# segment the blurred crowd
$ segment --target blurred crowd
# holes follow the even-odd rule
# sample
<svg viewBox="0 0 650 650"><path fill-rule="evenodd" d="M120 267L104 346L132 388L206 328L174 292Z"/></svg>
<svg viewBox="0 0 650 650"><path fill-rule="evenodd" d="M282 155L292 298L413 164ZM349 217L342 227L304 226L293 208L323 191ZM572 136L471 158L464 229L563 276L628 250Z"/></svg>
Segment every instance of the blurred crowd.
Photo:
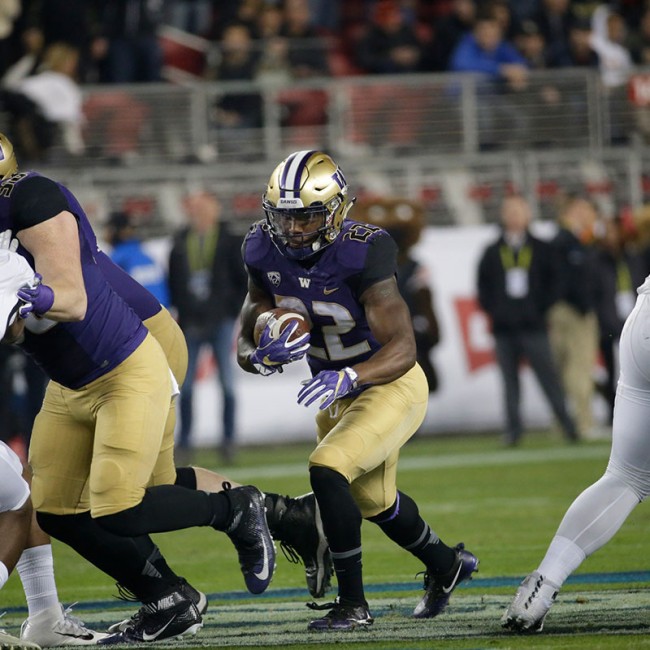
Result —
<svg viewBox="0 0 650 650"><path fill-rule="evenodd" d="M50 44L65 43L80 54L76 77L83 82L115 83L160 81L163 53L159 37L161 27L171 26L212 42L215 54L206 61L205 76L217 76L224 65L230 77L243 78L266 72L281 63L295 76L459 70L474 69L487 57L498 63L518 63L532 69L600 64L608 67L607 83L617 83L615 70L627 63L646 64L650 59L650 8L645 0L620 0L605 2L592 0L346 0L86 0L5 0L0 9L0 75L26 56L37 66ZM516 73L505 69L504 75L517 84ZM496 24L488 31L483 20L492 19ZM325 44L309 43L325 39Z"/></svg>
<svg viewBox="0 0 650 650"><path fill-rule="evenodd" d="M107 131L117 131L118 139L134 141L138 134L111 127L115 115L131 114L134 132L146 119L143 109L126 94L87 98L84 106L80 86L87 84L124 84L171 80L164 67L193 49L197 55L192 72L203 80L275 82L334 76L454 71L483 73L489 82L511 93L526 88L529 70L592 66L600 71L603 86L614 94L624 87L633 66L650 62L650 4L645 0L620 0L608 3L586 0L244 0L5 0L0 6L0 111L10 115L13 136L32 161L58 136L71 154L83 153L83 120L105 120ZM227 95L215 105L214 124L224 130L260 126L263 119L261 97L251 92ZM284 98L285 125L322 124L326 104L316 91ZM550 86L541 98L551 109L556 103ZM118 142L108 154L122 155L129 147Z"/></svg>

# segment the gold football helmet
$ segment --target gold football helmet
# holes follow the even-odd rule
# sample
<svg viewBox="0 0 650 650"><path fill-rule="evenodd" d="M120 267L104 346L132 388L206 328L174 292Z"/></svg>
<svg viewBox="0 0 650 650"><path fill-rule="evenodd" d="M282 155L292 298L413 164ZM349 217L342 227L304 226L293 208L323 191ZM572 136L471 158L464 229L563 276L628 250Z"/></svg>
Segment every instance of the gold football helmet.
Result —
<svg viewBox="0 0 650 650"><path fill-rule="evenodd" d="M286 256L295 259L304 259L315 254L334 241L340 232L345 218L353 203L348 197L348 187L343 173L329 155L319 151L299 151L290 155L276 167L271 176L262 201L269 230L276 246Z"/></svg>
<svg viewBox="0 0 650 650"><path fill-rule="evenodd" d="M16 172L18 168L17 160L15 155L13 146L9 139L4 134L0 133L0 179L3 180L7 178Z"/></svg>

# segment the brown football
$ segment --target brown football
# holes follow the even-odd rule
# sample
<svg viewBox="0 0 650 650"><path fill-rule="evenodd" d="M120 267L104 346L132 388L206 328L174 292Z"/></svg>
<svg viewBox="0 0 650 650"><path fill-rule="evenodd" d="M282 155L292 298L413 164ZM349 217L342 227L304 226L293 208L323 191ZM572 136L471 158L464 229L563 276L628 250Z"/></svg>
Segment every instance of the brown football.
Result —
<svg viewBox="0 0 650 650"><path fill-rule="evenodd" d="M295 332L289 340L293 340L310 331L311 328L308 319L302 314L294 310L278 307L262 313L258 317L255 324L253 335L255 344L258 345L263 331L269 325L271 329L271 335L273 339L278 338L284 329L293 322L297 322L298 326Z"/></svg>

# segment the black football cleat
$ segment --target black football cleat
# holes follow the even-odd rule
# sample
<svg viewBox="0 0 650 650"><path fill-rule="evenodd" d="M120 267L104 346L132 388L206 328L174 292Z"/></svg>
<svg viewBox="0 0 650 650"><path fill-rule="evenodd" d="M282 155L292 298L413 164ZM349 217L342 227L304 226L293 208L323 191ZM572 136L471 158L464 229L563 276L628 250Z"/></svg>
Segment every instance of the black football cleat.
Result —
<svg viewBox="0 0 650 650"><path fill-rule="evenodd" d="M98 641L99 645L131 644L148 643L183 636L196 634L203 625L201 614L194 602L177 587L153 601L144 604L140 609L126 624L123 629Z"/></svg>
<svg viewBox="0 0 650 650"><path fill-rule="evenodd" d="M313 493L294 498L286 496L267 495L267 504L271 503L267 512L267 519L273 537L278 541L285 556L291 562L304 564L307 584L310 594L315 598L320 598L331 588L331 578L334 572L330 550L323 529L317 502Z"/></svg>
<svg viewBox="0 0 650 650"><path fill-rule="evenodd" d="M451 568L446 574L440 575L431 574L427 571L424 575L424 583L425 595L415 609L413 615L417 618L433 618L442 612L446 607L453 591L462 581L471 579L472 573L478 571L479 560L469 551L464 550L464 544L460 543L455 547L456 558Z"/></svg>
<svg viewBox="0 0 650 650"><path fill-rule="evenodd" d="M180 578L177 588L182 594L190 599L196 606L201 615L205 614L208 608L208 601L206 595L193 587L184 578ZM124 631L128 625L131 619L126 619L122 621L109 626L107 631L111 634Z"/></svg>
<svg viewBox="0 0 650 650"><path fill-rule="evenodd" d="M337 596L334 602L321 605L317 605L314 603L308 603L307 606L315 610L320 610L329 609L330 611L323 617L310 621L308 628L309 631L351 631L358 628L366 628L373 624L374 620L369 611L367 604L343 604Z"/></svg>
<svg viewBox="0 0 650 650"><path fill-rule="evenodd" d="M263 495L255 486L242 486L237 488L233 488L224 492L230 500L232 511L231 518L224 530L233 543L238 553L241 570L244 576L246 587L250 593L257 594L264 592L271 582L275 568L275 548L267 522Z"/></svg>

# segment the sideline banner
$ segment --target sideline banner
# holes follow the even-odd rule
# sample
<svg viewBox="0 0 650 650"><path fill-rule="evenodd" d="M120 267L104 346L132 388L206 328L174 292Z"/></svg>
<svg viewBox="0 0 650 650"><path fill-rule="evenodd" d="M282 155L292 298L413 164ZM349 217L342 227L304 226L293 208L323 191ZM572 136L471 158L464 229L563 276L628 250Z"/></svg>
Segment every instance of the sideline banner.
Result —
<svg viewBox="0 0 650 650"><path fill-rule="evenodd" d="M501 379L493 358L493 342L486 317L476 304L476 276L478 263L484 247L497 236L497 227L479 226L440 228L427 227L415 250L415 255L429 270L435 310L440 323L441 341L431 354L440 378L439 390L430 397L428 412L422 430L427 433L440 433L489 430L501 430L504 421ZM302 361L287 367L284 373L261 377L240 371L236 373L238 402L237 421L237 439L240 444L315 440L314 420L316 406L305 408L296 404L300 381L308 377L307 363ZM221 432L221 408L220 393L210 360L206 355L201 365L203 375L195 386L195 429L192 442L199 446L213 446L219 443ZM526 366L522 371L522 415L526 427L542 427L551 424L551 412L530 370Z"/></svg>

